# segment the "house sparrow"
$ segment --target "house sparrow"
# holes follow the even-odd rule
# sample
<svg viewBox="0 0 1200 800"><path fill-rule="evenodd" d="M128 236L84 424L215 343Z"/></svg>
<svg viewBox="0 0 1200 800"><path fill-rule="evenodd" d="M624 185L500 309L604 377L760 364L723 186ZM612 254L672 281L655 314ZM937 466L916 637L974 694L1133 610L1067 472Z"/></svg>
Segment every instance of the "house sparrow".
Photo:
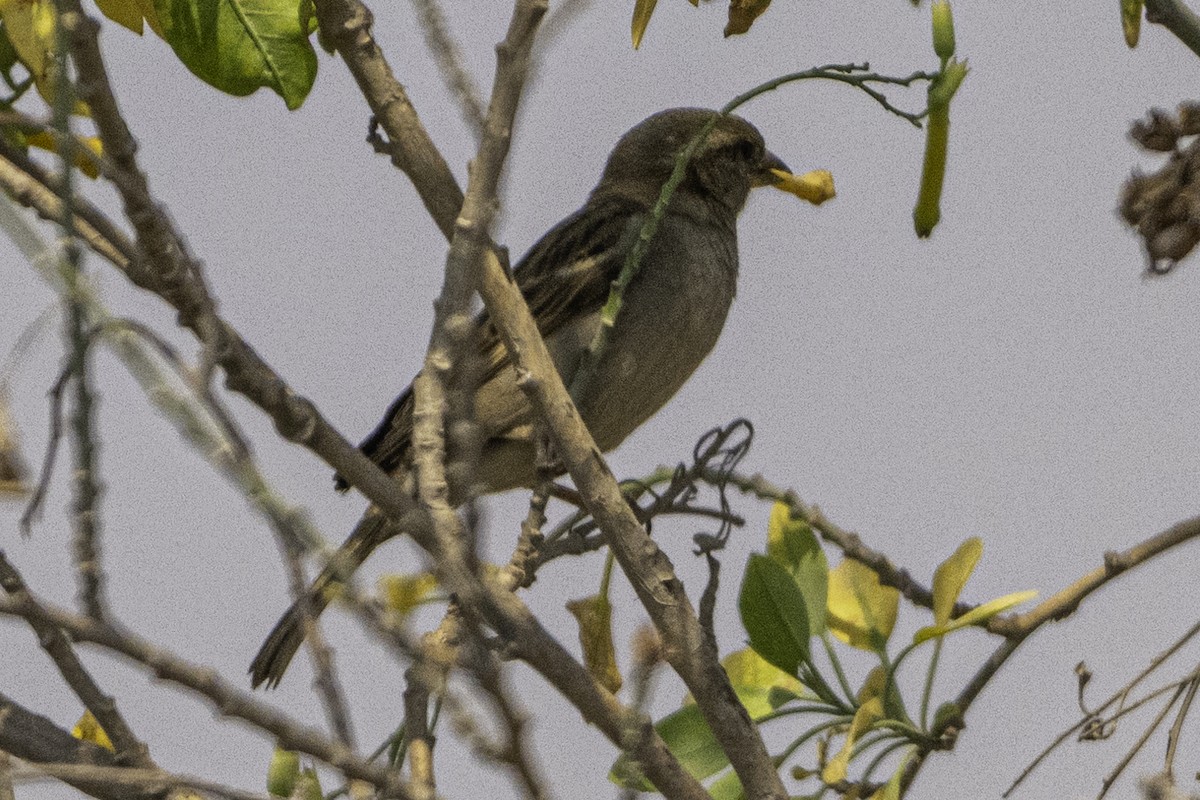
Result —
<svg viewBox="0 0 1200 800"><path fill-rule="evenodd" d="M601 451L614 449L675 394L715 345L735 294L738 269L736 220L752 187L783 184L789 171L782 161L766 150L761 134L745 120L731 115L720 117L693 156L642 259L640 270L624 293L624 305L576 405ZM652 115L625 134L612 150L603 173L584 206L543 235L516 267L513 273L565 382L570 387L580 361L598 330L600 311L681 151L718 112L699 109L672 109ZM534 484L536 476L533 412L494 327L483 312L473 330L484 369L472 403L483 443L475 473L475 489L487 493ZM364 453L415 492L410 466L413 400L411 385L392 405L383 421L361 446ZM358 567L379 544L399 532L379 510L370 509L311 589L311 612L318 613L329 603L331 586ZM295 604L277 624L251 665L252 684L275 686L304 638L302 614Z"/></svg>

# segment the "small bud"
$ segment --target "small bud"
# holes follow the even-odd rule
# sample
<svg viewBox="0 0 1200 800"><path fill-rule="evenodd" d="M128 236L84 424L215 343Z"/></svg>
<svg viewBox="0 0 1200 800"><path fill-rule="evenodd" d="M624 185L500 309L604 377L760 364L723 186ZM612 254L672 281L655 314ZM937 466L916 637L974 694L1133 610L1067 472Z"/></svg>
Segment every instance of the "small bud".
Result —
<svg viewBox="0 0 1200 800"><path fill-rule="evenodd" d="M300 772L299 756L297 752L283 750L277 747L272 756L268 770L266 786L268 793L274 796L285 797L291 796Z"/></svg>
<svg viewBox="0 0 1200 800"><path fill-rule="evenodd" d="M1147 119L1137 120L1131 126L1129 136L1146 149L1159 152L1170 152L1175 149L1179 138L1182 134L1181 126L1177 120L1160 109L1152 109L1148 112Z"/></svg>
<svg viewBox="0 0 1200 800"><path fill-rule="evenodd" d="M302 772L297 780L294 797L298 800L323 800L323 793L316 770L310 767L306 769Z"/></svg>
<svg viewBox="0 0 1200 800"><path fill-rule="evenodd" d="M931 6L932 18L932 35L935 54L944 62L951 58L955 51L955 34L951 8L947 0L934 0Z"/></svg>
<svg viewBox="0 0 1200 800"><path fill-rule="evenodd" d="M1200 134L1200 102L1193 101L1181 103L1178 109L1178 117L1182 135L1195 135Z"/></svg>
<svg viewBox="0 0 1200 800"><path fill-rule="evenodd" d="M970 70L967 62L951 59L944 66L940 74L931 85L929 91L929 104L931 109L935 106L948 106L951 100L965 79Z"/></svg>
<svg viewBox="0 0 1200 800"><path fill-rule="evenodd" d="M1158 232L1146 241L1148 255L1155 262L1161 261L1176 262L1180 261L1188 255L1200 239L1200 230L1194 226L1186 223L1177 223Z"/></svg>

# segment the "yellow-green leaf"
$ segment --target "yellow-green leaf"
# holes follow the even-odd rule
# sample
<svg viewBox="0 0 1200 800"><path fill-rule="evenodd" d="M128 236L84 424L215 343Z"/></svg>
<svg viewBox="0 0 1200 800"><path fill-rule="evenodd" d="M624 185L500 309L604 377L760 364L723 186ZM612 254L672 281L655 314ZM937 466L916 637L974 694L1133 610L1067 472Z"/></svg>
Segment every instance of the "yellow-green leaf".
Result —
<svg viewBox="0 0 1200 800"><path fill-rule="evenodd" d="M1132 49L1137 46L1140 36L1140 26L1144 4L1143 0L1120 0L1123 33L1127 46Z"/></svg>
<svg viewBox="0 0 1200 800"><path fill-rule="evenodd" d="M932 589L932 601L935 624L944 624L949 621L954 606L982 554L983 542L977 537L971 537L962 543L956 551L937 568L934 574Z"/></svg>
<svg viewBox="0 0 1200 800"><path fill-rule="evenodd" d="M72 730L72 734L75 738L92 743L115 753L115 748L108 736L90 710L87 710L83 715Z"/></svg>
<svg viewBox="0 0 1200 800"><path fill-rule="evenodd" d="M907 766L907 757L898 764L896 769L886 784L880 788L871 796L870 800L900 800L901 796L901 785L904 772Z"/></svg>
<svg viewBox="0 0 1200 800"><path fill-rule="evenodd" d="M404 617L409 615L426 600L437 586L437 578L428 572L404 575L384 575L378 582L378 589L386 607Z"/></svg>
<svg viewBox="0 0 1200 800"><path fill-rule="evenodd" d="M842 747L836 756L828 761L822 771L821 779L826 783L835 783L846 779L850 759L854 746L860 737L869 730L870 726L883 717L883 705L881 697L874 697L861 704L856 712Z"/></svg>
<svg viewBox="0 0 1200 800"><path fill-rule="evenodd" d="M163 33L154 5L153 0L95 0L97 6L106 17L140 35L144 33L143 20L148 23L153 31L161 37Z"/></svg>
<svg viewBox="0 0 1200 800"><path fill-rule="evenodd" d="M612 635L612 608L607 596L593 595L586 598L569 601L567 607L577 620L579 631L579 638L588 670L595 680L611 692L616 692L621 688L622 680L616 661Z"/></svg>
<svg viewBox="0 0 1200 800"><path fill-rule="evenodd" d="M942 625L929 626L921 629L914 635L914 643L920 643L969 626L980 624L1005 611L1029 600L1038 595L1037 591L1030 590L1006 595L976 607L966 614Z"/></svg>
<svg viewBox="0 0 1200 800"><path fill-rule="evenodd" d="M722 662L734 691L752 718L757 720L777 708L780 700L802 695L806 692L800 681L771 664L751 648L746 648L727 655Z"/></svg>
<svg viewBox="0 0 1200 800"><path fill-rule="evenodd" d="M300 765L299 754L295 751L282 750L277 746L274 750L268 770L266 786L268 793L274 796L285 797L291 796L300 774Z"/></svg>
<svg viewBox="0 0 1200 800"><path fill-rule="evenodd" d="M728 21L724 31L724 36L728 37L732 35L743 34L749 30L753 23L770 5L771 0L730 0L728 12Z"/></svg>
<svg viewBox="0 0 1200 800"><path fill-rule="evenodd" d="M634 49L638 49L647 26L656 6L657 0L636 0L631 25L632 42Z"/></svg>
<svg viewBox="0 0 1200 800"><path fill-rule="evenodd" d="M835 636L853 647L876 652L882 652L894 627L898 611L899 593L896 589L882 585L874 571L860 562L845 558L830 574L828 596L828 626Z"/></svg>

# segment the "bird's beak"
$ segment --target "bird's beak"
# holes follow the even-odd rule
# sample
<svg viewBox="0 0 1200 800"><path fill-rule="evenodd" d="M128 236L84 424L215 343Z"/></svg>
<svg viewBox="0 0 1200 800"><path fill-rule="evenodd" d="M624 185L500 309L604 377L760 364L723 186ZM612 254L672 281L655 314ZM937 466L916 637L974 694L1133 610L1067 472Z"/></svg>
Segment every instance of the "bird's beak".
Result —
<svg viewBox="0 0 1200 800"><path fill-rule="evenodd" d="M819 205L827 200L832 199L836 194L831 173L825 170L816 170L800 175L794 175L783 161L771 153L767 151L759 170L751 180L754 187L770 186L794 195L815 205Z"/></svg>
<svg viewBox="0 0 1200 800"><path fill-rule="evenodd" d="M779 158L768 151L765 155L758 171L753 177L752 184L755 188L766 186L778 186L782 179L774 173L779 172L791 174L790 168Z"/></svg>

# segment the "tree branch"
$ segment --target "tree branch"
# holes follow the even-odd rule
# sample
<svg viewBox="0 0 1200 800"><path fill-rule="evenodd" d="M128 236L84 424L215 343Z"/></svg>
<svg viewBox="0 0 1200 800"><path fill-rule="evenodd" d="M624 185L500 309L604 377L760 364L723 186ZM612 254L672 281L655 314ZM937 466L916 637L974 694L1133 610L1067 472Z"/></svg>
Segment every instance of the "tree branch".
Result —
<svg viewBox="0 0 1200 800"><path fill-rule="evenodd" d="M1200 56L1200 17L1181 0L1145 0L1145 13L1147 21L1165 27L1198 56Z"/></svg>

